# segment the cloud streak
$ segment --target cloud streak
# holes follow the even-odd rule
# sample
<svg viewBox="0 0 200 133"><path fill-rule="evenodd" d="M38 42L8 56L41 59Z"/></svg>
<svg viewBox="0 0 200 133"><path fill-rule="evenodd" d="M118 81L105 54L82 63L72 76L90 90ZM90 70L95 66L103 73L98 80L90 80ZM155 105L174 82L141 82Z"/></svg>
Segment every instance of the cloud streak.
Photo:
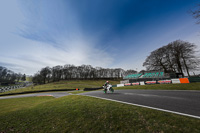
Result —
<svg viewBox="0 0 200 133"><path fill-rule="evenodd" d="M45 0L41 1L39 0L31 1L33 0L28 0L26 1L21 1L20 7L24 16L23 27L20 27L18 34L23 37L28 39L33 40L50 43L54 44L58 43L57 38L62 35L66 33L71 27L76 27L72 25L72 24L76 23L68 21L72 19L71 14L68 14L68 10L62 5L62 0L60 1L56 1L48 0L50 1Z"/></svg>
<svg viewBox="0 0 200 133"><path fill-rule="evenodd" d="M5 1L2 5L0 2L0 14L2 17L2 21L0 27L0 33L2 37L0 40L0 64L10 67L14 71L29 74L33 74L43 67L70 64L78 65L89 64L93 66L108 67L121 67L125 69L135 69L139 70L143 69L142 64L149 53L157 48L177 39L189 39L192 43L195 37L190 35L196 33L197 29L187 15L184 14L183 8L191 2L184 2L180 4L176 1L174 6L169 6L175 1L161 2L156 0L153 2L142 3L138 0L132 1L127 0L123 2L114 0L108 1L98 1L86 0L83 2L71 0L61 0L57 1L53 0L13 0L13 4ZM194 42L200 42L197 38ZM147 10L142 10L146 7ZM6 16L4 12L8 14ZM178 14L183 13L183 15Z"/></svg>
<svg viewBox="0 0 200 133"><path fill-rule="evenodd" d="M23 43L28 43L28 47L24 47L21 51L13 53L14 54L10 53L8 57L8 55L4 56L0 56L1 65L2 64L9 64L8 66L12 68L18 72L20 72L20 71L28 74L32 74L36 72L42 68L43 67L50 66L50 67L58 65L72 64L76 65L89 64L95 66L99 66L106 67L111 64L112 64L113 60L113 58L104 51L102 50L97 49L92 45L90 45L90 42L84 42L84 40L78 40L77 37L75 41L67 41L66 45L62 44L60 47L56 47L52 45L43 42L39 42L27 40L28 41ZM18 68L17 69L13 66L18 66ZM68 45L71 44L73 45Z"/></svg>
<svg viewBox="0 0 200 133"><path fill-rule="evenodd" d="M25 17L21 18L22 24L16 26L18 30L12 35L8 34L19 41L13 43L16 45L10 44L14 42L6 40L8 45L1 46L5 49L10 49L6 56L5 52L0 54L5 55L0 57L1 64L10 64L6 66L8 66L19 72L20 69L24 73L31 74L35 73L43 67L50 66L50 67L58 65L72 64L76 65L89 64L95 66L107 67L114 61L113 57L109 55L106 51L102 49L97 46L97 40L92 37L86 36L78 24L77 19L73 11L68 4L64 1L56 1L56 2L52 0L48 1L33 1L30 0L26 1L20 1L20 8L24 16Z"/></svg>

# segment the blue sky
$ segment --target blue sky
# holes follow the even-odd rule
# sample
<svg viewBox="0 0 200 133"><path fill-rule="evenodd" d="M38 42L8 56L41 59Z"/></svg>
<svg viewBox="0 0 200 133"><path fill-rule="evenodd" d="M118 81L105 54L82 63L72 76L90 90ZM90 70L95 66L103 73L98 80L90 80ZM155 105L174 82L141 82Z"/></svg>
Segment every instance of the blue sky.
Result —
<svg viewBox="0 0 200 133"><path fill-rule="evenodd" d="M148 55L154 50L169 43L178 39L195 43L200 50L200 25L195 24L195 20L188 12L196 6L200 2L197 0L137 0L55 0L1 0L0 3L0 37L0 65L8 68L16 72L25 73L29 75L34 74L43 67L70 64L78 65L89 64L95 67L97 66L109 68L117 68L141 70L144 69L142 65Z"/></svg>

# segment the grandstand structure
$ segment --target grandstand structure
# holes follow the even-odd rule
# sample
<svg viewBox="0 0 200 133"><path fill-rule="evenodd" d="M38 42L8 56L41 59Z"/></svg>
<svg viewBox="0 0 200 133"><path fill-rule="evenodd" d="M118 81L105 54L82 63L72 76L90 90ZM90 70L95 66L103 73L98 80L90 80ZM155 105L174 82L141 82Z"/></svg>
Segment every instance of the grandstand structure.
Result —
<svg viewBox="0 0 200 133"><path fill-rule="evenodd" d="M144 81L153 81L162 80L166 80L171 78L175 76L174 75L167 73L162 72L164 71L156 71L154 72L150 72L140 73L130 74L123 77L124 81L130 83Z"/></svg>

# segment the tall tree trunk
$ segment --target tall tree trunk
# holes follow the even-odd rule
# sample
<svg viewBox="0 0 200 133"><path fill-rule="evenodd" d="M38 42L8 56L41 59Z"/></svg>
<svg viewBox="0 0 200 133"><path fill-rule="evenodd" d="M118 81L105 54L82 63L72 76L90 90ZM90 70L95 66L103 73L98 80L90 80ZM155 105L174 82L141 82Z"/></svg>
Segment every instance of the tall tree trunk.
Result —
<svg viewBox="0 0 200 133"><path fill-rule="evenodd" d="M184 73L183 72L180 60L179 56L176 56L176 62L178 66L178 70L180 73Z"/></svg>
<svg viewBox="0 0 200 133"><path fill-rule="evenodd" d="M189 70L184 57L182 55L184 65L185 65L186 70L189 77L190 77Z"/></svg>

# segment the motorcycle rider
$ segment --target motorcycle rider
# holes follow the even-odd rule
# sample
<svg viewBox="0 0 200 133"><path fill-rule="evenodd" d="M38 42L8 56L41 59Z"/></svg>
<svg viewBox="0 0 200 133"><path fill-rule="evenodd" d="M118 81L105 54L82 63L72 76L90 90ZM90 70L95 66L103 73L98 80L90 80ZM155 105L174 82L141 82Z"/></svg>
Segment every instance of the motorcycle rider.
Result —
<svg viewBox="0 0 200 133"><path fill-rule="evenodd" d="M111 84L109 84L109 80L108 82L107 80L103 86L104 90L104 93L107 93L107 91L112 92L113 94L114 90L115 89L113 89Z"/></svg>
<svg viewBox="0 0 200 133"><path fill-rule="evenodd" d="M109 86L109 81L106 81L103 86L104 86L104 89L107 89L108 84Z"/></svg>
<svg viewBox="0 0 200 133"><path fill-rule="evenodd" d="M107 87L109 83L109 81L106 81L104 85L105 86Z"/></svg>

